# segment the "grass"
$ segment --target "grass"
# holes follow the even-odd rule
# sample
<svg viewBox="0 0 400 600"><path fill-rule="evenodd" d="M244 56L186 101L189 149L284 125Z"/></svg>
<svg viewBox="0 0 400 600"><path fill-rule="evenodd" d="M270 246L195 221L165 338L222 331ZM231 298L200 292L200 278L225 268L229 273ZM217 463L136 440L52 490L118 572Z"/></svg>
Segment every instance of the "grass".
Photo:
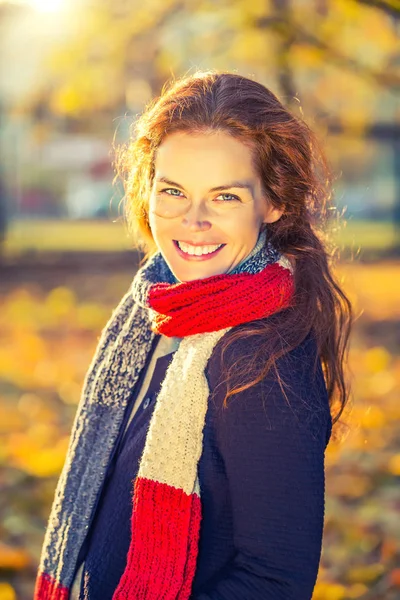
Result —
<svg viewBox="0 0 400 600"><path fill-rule="evenodd" d="M95 251L112 252L125 251L130 249L135 245L129 237L126 227L121 221L73 221L51 220L15 220L10 223L4 247L5 254L14 256L25 252L54 252ZM349 250L354 254L363 249L380 251L389 249L395 244L396 232L392 222L357 221L349 219L334 235L334 239L340 248Z"/></svg>

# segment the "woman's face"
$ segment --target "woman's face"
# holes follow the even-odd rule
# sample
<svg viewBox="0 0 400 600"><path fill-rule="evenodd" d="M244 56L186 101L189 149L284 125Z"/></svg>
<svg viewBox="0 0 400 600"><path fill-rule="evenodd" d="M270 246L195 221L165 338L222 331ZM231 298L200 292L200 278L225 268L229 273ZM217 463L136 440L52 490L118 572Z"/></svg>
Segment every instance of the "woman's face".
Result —
<svg viewBox="0 0 400 600"><path fill-rule="evenodd" d="M250 148L238 140L223 132L204 133L195 135L181 132L168 135L158 149L155 159L155 175L149 203L149 221L154 240L174 275L179 281L191 281L229 272L250 253L256 244L262 223L277 221L283 211L272 207L262 193L261 181L254 169Z"/></svg>

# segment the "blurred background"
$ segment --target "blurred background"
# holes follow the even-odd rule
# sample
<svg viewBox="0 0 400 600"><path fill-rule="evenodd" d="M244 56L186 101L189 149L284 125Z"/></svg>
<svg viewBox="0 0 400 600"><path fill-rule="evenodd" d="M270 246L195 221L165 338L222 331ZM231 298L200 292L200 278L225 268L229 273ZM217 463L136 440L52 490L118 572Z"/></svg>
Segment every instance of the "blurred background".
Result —
<svg viewBox="0 0 400 600"><path fill-rule="evenodd" d="M400 6L397 0L152 0L36 0L13 2L0 0L0 421L1 451L0 600L31 599L46 524L58 476L62 467L81 387L101 330L134 276L140 257L128 235L122 216L122 184L114 179L112 145L127 141L130 124L168 79L202 68L228 69L259 80L318 132L335 173L334 202L339 212L329 225L338 258L337 275L354 303L356 319L349 358L353 392L344 421L347 425L344 442L331 442L326 453L326 493L325 526L321 564L314 600L391 600L400 599L400 301L400 103Z"/></svg>

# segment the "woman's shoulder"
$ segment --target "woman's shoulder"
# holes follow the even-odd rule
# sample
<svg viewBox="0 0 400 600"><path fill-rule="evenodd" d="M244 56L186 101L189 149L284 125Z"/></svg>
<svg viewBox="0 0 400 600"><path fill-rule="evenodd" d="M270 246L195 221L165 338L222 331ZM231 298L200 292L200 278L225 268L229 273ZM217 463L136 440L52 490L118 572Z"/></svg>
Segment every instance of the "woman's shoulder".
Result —
<svg viewBox="0 0 400 600"><path fill-rule="evenodd" d="M282 424L284 419L308 425L314 431L320 431L322 422L329 429L328 440L331 426L330 406L316 340L312 329L298 345L276 360L276 368L272 367L260 380L261 373L267 362L266 340L262 333L262 323L251 322L251 329L259 329L258 335L237 336L238 328L230 329L216 344L205 371L213 404L218 413L232 412L237 418L247 420L249 415L259 414L261 420L266 414L271 421ZM243 386L252 382L252 385L227 398L225 409L223 406L226 392Z"/></svg>
<svg viewBox="0 0 400 600"><path fill-rule="evenodd" d="M251 367L257 369L267 362L268 346L266 338L268 332L265 327L266 318L246 323L231 329L220 338L213 350L207 365L207 371L212 381L217 381L224 375L226 371L237 366L238 368L247 363L249 371ZM308 370L311 366L315 371L321 366L316 339L312 328L303 340L276 360L276 366L280 373Z"/></svg>

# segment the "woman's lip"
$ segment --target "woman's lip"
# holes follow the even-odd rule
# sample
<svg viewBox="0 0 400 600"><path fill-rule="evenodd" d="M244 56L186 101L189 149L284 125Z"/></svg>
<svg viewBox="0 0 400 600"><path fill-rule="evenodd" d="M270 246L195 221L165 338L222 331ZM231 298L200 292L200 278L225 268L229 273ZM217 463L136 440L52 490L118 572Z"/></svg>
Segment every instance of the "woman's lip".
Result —
<svg viewBox="0 0 400 600"><path fill-rule="evenodd" d="M181 240L172 240L175 242L180 242L191 245L192 246L207 246L220 245L220 243L218 242L210 242L194 243L189 241L183 240L179 239Z"/></svg>
<svg viewBox="0 0 400 600"><path fill-rule="evenodd" d="M173 240L173 243L179 255L186 260L191 261L202 261L210 259L216 255L225 245L226 244L222 244L218 249L213 252L206 254L198 256L196 255L190 255L182 251L179 247L176 240Z"/></svg>

